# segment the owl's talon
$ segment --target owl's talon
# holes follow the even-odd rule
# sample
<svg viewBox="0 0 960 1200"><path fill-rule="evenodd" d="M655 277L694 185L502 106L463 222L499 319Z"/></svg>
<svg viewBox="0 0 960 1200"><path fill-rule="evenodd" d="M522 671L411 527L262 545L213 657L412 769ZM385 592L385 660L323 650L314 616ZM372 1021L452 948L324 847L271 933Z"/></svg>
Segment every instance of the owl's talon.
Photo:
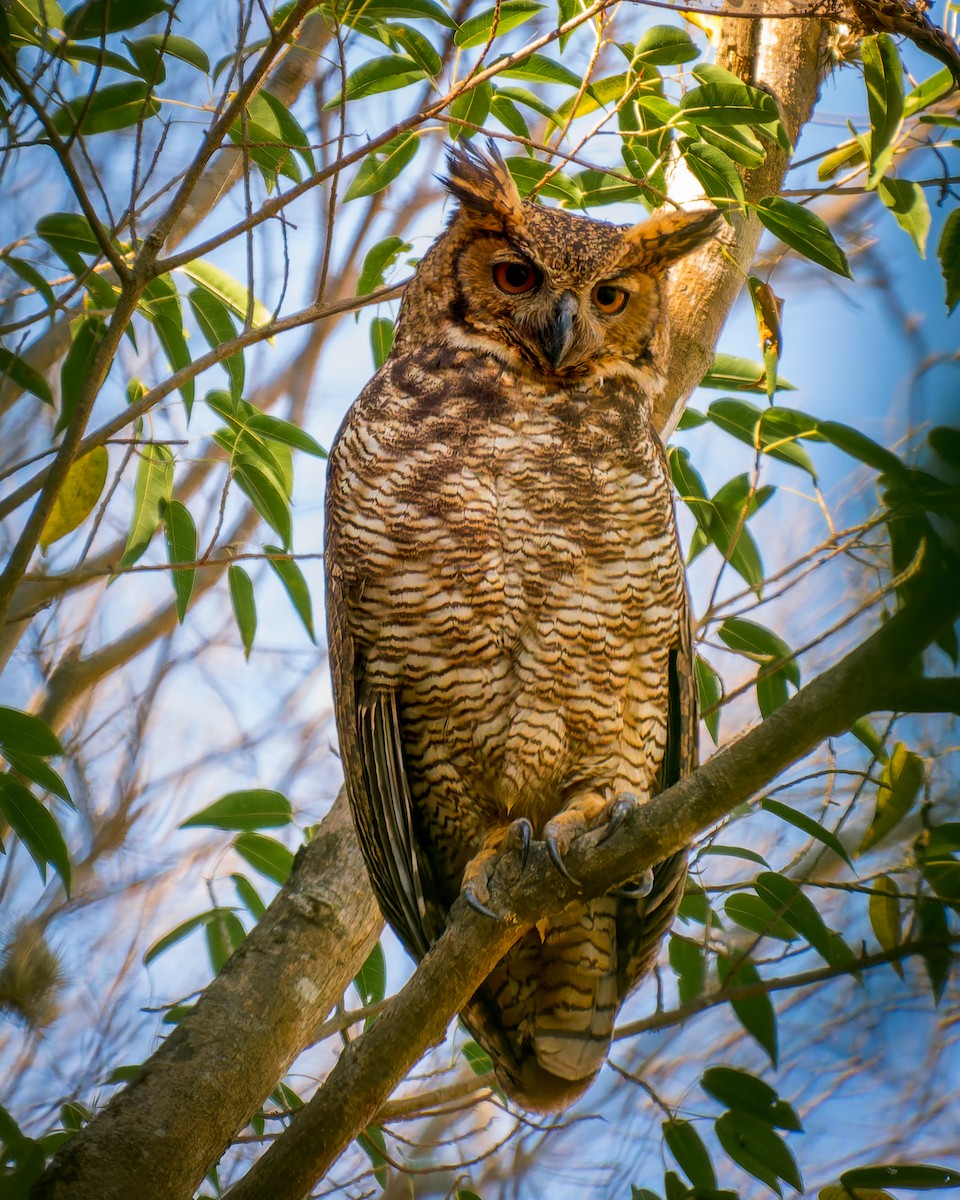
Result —
<svg viewBox="0 0 960 1200"><path fill-rule="evenodd" d="M519 818L510 825L508 832L508 844L519 852L521 871L525 870L532 838L532 826L529 820L525 818Z"/></svg>
<svg viewBox="0 0 960 1200"><path fill-rule="evenodd" d="M545 839L548 854L552 862L560 874L570 882L579 886L579 881L570 872L566 866L558 843L555 835L549 832L547 832Z"/></svg>
<svg viewBox="0 0 960 1200"><path fill-rule="evenodd" d="M461 893L467 904L478 913L496 921L500 920L499 916L493 911L479 900L470 888L464 888Z"/></svg>
<svg viewBox="0 0 960 1200"><path fill-rule="evenodd" d="M625 793L616 800L611 808L609 818L605 828L597 843L601 845L617 834L624 824L630 814L637 806L637 799L631 793Z"/></svg>

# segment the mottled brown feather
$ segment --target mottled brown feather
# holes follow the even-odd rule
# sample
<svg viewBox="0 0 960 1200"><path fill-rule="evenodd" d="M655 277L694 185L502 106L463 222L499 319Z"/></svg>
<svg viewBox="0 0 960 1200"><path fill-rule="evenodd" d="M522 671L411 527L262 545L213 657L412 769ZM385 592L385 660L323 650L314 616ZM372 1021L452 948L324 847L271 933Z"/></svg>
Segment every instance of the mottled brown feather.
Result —
<svg viewBox="0 0 960 1200"><path fill-rule="evenodd" d="M466 148L451 155L449 188L460 204L449 226L425 256L403 300L394 351L348 412L330 454L326 554L329 640L344 773L364 855L383 912L414 958L424 956L465 880L481 891L511 822L522 816L562 846L581 829L603 826L616 799L630 793L640 803L694 767L696 720L688 608L665 455L651 423L649 398L663 371L667 344L663 305L666 267L709 237L716 217L681 213L623 228L522 202L501 159ZM462 1017L492 1058L505 1091L527 1108L563 1108L585 1090L603 1063L618 1008L652 965L682 895L687 857L679 853L630 888L569 907L519 941L469 1004ZM536 280L528 295L508 294L496 281L503 264ZM604 314L598 306L597 286L626 292L622 313Z"/></svg>

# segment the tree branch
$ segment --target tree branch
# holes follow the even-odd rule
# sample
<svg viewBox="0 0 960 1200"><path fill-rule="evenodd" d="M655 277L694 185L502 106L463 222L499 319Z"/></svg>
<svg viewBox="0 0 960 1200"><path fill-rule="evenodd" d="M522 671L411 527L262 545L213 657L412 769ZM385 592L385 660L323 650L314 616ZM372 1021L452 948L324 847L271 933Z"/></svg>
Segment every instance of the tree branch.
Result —
<svg viewBox="0 0 960 1200"><path fill-rule="evenodd" d="M356 1134L373 1119L395 1087L427 1049L441 1041L454 1014L462 1009L499 959L527 928L577 899L599 896L684 847L706 828L749 799L826 738L845 732L856 720L876 709L876 699L960 613L960 571L952 570L952 578L929 578L927 586L884 626L832 668L822 673L758 726L725 747L689 777L633 811L615 839L601 843L594 833L573 844L566 862L579 887L559 876L541 844L533 847L522 874L515 855L502 859L491 882L491 905L501 916L501 922L490 921L459 900L453 907L443 934L406 986L387 1004L376 1023L344 1050L323 1087L231 1191L229 1200L300 1200L327 1171Z"/></svg>

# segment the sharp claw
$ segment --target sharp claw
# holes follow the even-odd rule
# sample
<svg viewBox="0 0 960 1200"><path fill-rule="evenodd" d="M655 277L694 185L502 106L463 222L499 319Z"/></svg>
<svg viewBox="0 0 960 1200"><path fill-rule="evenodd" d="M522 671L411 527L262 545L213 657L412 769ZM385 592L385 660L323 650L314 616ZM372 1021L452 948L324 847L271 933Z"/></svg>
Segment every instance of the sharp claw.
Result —
<svg viewBox="0 0 960 1200"><path fill-rule="evenodd" d="M612 807L608 822L597 844L601 845L618 832L638 802L631 794L626 794L616 800Z"/></svg>
<svg viewBox="0 0 960 1200"><path fill-rule="evenodd" d="M496 921L500 920L499 916L477 898L471 888L467 888L462 891L462 895L467 904L478 913Z"/></svg>
<svg viewBox="0 0 960 1200"><path fill-rule="evenodd" d="M572 883L579 886L579 882L570 872L566 866L554 835L547 833L545 840L549 857L560 874Z"/></svg>
<svg viewBox="0 0 960 1200"><path fill-rule="evenodd" d="M525 868L528 858L532 837L532 827L530 821L525 818L519 818L510 827L510 841L519 852L521 871Z"/></svg>

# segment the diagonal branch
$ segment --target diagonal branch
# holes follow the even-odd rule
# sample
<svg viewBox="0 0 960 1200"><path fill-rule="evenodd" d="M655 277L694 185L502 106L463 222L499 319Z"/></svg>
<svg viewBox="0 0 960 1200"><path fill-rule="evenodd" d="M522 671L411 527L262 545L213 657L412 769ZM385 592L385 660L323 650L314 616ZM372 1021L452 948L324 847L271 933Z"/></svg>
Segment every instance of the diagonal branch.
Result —
<svg viewBox="0 0 960 1200"><path fill-rule="evenodd" d="M460 901L453 907L442 937L423 960L410 982L387 1004L376 1023L343 1051L327 1082L230 1193L230 1200L299 1200L333 1164L355 1135L373 1119L392 1091L428 1048L442 1041L451 1018L464 1007L494 965L525 930L578 898L598 896L683 848L708 827L747 800L827 738L845 732L858 719L876 709L876 698L903 675L921 652L960 616L960 570L955 563L947 578L929 578L926 588L865 642L811 682L761 724L722 749L692 775L634 811L613 840L600 844L596 833L578 840L565 861L581 887L575 887L555 871L542 844L534 848L522 873L514 855L500 862L491 884L491 903L503 920L492 922Z"/></svg>

